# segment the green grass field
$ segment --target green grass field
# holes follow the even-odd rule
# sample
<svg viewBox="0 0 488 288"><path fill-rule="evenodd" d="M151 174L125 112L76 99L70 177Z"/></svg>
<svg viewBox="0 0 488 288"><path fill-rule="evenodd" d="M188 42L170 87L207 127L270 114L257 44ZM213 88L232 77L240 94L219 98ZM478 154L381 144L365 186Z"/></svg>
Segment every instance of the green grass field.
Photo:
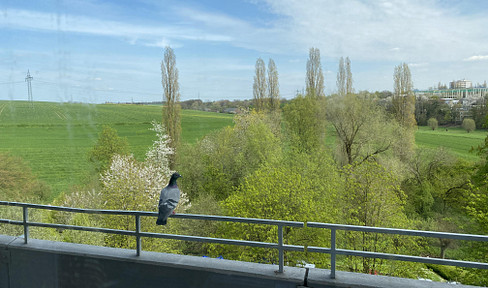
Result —
<svg viewBox="0 0 488 288"><path fill-rule="evenodd" d="M7 152L23 158L39 178L52 186L52 198L74 185L81 184L90 171L92 166L87 157L89 151L95 143L103 125L110 125L118 131L119 135L128 139L131 151L137 159L143 160L145 154L155 138L154 132L149 130L152 120L161 121L161 107L153 105L95 104L69 104L38 102L33 105L27 102L17 101L0 101L0 152ZM426 127L420 127L416 133L416 142L419 147L433 148L443 146L456 155L469 161L476 161L480 158L474 153L469 153L470 147L480 145L487 135L487 131L476 131L469 133L460 128L443 128L433 131ZM194 143L210 132L232 124L232 115L188 110L182 110L182 143ZM326 137L326 145L333 147L334 137ZM333 135L334 131L330 126L326 135Z"/></svg>
<svg viewBox="0 0 488 288"><path fill-rule="evenodd" d="M53 197L66 190L71 186L81 184L83 180L91 170L91 164L88 160L88 151L92 148L96 141L103 125L109 125L115 128L120 136L127 138L132 152L137 159L142 160L155 139L155 133L149 129L153 120L161 121L161 106L145 105L101 104L97 105L85 104L65 104L38 102L33 105L27 102L15 101L0 101L0 152L8 152L13 155L22 157L28 164L36 175L51 186ZM194 143L205 135L212 131L232 124L232 115L188 110L182 110L182 142L187 143Z"/></svg>
<svg viewBox="0 0 488 288"><path fill-rule="evenodd" d="M487 130L478 130L468 133L463 129L459 127L454 128L450 127L446 129L441 127L433 131L428 127L423 126L418 129L415 136L417 146L430 148L443 147L447 148L453 154L468 161L476 161L480 159L478 155L469 152L472 147L476 147L484 142L487 135Z"/></svg>

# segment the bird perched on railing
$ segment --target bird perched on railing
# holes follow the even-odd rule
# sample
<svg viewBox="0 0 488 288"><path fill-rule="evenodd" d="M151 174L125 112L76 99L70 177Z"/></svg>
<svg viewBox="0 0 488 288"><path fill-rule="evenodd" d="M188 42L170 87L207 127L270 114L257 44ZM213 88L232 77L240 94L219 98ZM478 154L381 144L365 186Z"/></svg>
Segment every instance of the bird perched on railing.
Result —
<svg viewBox="0 0 488 288"><path fill-rule="evenodd" d="M156 223L158 225L166 225L168 217L172 214L174 214L174 210L176 207L180 199L180 191L177 185L176 179L182 177L178 172L173 173L167 186L161 190L160 198L158 207L159 207L158 217Z"/></svg>

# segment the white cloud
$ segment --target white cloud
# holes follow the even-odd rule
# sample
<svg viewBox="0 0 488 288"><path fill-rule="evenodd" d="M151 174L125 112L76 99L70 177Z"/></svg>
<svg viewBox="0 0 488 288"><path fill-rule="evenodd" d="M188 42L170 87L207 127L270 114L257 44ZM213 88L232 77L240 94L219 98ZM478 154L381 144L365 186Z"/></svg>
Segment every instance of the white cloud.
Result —
<svg viewBox="0 0 488 288"><path fill-rule="evenodd" d="M68 32L79 33L103 36L120 37L127 40L132 44L138 43L138 40L152 41L155 44L161 44L161 38L206 41L230 41L231 37L224 35L209 33L200 29L190 27L174 25L141 25L128 22L121 22L76 15L53 13L39 12L27 10L11 9L6 9L2 11L4 16L0 18L0 27L5 28L14 29L55 32Z"/></svg>
<svg viewBox="0 0 488 288"><path fill-rule="evenodd" d="M477 56L472 56L464 59L464 61L481 61L488 60L488 55L475 55Z"/></svg>
<svg viewBox="0 0 488 288"><path fill-rule="evenodd" d="M302 51L308 47L314 46L320 48L323 55L331 57L348 56L353 60L379 61L383 60L413 62L436 60L445 61L460 60L481 49L488 50L488 19L484 13L464 15L449 5L444 5L438 1L409 0L373 1L346 0L342 1L326 0L312 0L307 2L292 0L265 0L272 12L282 17L274 23L288 38L286 48L294 48ZM269 37L276 39L270 32Z"/></svg>

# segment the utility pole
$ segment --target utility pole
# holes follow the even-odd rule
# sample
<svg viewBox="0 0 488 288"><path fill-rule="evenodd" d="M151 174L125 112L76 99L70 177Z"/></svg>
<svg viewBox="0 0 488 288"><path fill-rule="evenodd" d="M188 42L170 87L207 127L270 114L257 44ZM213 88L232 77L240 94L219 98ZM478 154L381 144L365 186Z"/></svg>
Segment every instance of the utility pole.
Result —
<svg viewBox="0 0 488 288"><path fill-rule="evenodd" d="M33 102L32 91L31 82L33 78L30 74L29 69L26 77L25 80L27 82L28 94L28 100L31 104L33 107Z"/></svg>

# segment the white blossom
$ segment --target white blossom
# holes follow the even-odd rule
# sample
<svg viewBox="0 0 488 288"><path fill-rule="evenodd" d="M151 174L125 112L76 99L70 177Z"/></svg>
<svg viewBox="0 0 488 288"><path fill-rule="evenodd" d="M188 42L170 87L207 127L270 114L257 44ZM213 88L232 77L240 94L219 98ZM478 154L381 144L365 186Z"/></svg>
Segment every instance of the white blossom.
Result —
<svg viewBox="0 0 488 288"><path fill-rule="evenodd" d="M172 172L169 168L169 161L168 156L174 153L173 149L169 147L170 138L164 132L164 128L160 123L153 122L151 130L155 131L157 138L153 143L152 147L146 154L146 159L143 163L138 161L132 156L114 155L110 167L100 178L104 188L105 200L104 206L112 209L135 210L154 210L157 206L161 188L165 187L169 181ZM187 209L190 205L187 195L181 191L180 202L177 208L179 211Z"/></svg>

